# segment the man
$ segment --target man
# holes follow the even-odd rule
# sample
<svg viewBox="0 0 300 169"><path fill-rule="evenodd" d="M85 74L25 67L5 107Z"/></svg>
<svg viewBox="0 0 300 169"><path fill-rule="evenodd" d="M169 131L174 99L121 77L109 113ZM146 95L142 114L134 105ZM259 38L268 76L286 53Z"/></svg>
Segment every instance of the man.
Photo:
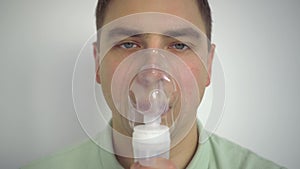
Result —
<svg viewBox="0 0 300 169"><path fill-rule="evenodd" d="M199 144L199 139L201 134L199 126L196 121L192 121L191 128L183 139L170 150L170 159L156 158L153 166L147 167L135 162L134 159L122 156L117 153L113 154L107 152L96 145L89 141L79 146L27 166L27 168L62 168L66 169L85 168L129 168L133 169L170 168L189 168L196 169L218 168L223 169L246 168L250 169L263 168L282 168L270 161L264 159L249 151L221 138L213 135L203 144ZM111 94L112 76L119 64L128 56L142 49L153 48L162 49L180 56L191 71L196 80L198 87L199 97L202 98L206 86L210 84L211 65L215 48L214 44L209 45L207 66L192 57L185 57L189 50L184 43L180 42L173 43L166 43L166 36L149 33L145 36L133 38L141 38L139 39L132 39L132 38L116 45L101 59L98 54L99 50L97 44L94 49L96 68L96 81L101 84L104 95L108 104L112 110L112 116L111 125L114 130L130 137L132 133L131 129L124 123L124 117L116 110ZM209 6L206 0L158 0L154 1L146 0L99 0L96 12L97 28L98 29L121 17L138 13L151 12L156 12L174 15L188 21L205 33L210 41L211 35L211 19ZM131 143L125 143L113 135L110 139L116 152L122 151L124 147L132 147ZM143 43L138 43L141 39ZM98 43L106 43L102 41Z"/></svg>

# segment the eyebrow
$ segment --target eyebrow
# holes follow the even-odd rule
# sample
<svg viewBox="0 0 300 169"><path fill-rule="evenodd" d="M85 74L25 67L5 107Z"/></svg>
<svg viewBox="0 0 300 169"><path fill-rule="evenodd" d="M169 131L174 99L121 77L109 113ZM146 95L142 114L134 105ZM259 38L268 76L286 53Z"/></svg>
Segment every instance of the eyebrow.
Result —
<svg viewBox="0 0 300 169"><path fill-rule="evenodd" d="M142 32L134 29L131 29L119 27L118 27L116 28L115 28L109 31L108 35L110 36L108 37L121 36L119 35L124 36L131 36L136 35L141 33Z"/></svg>
<svg viewBox="0 0 300 169"><path fill-rule="evenodd" d="M199 32L192 28L183 28L175 30L170 30L163 33L163 35L167 35L168 36L177 38L180 37L189 37L198 39L201 36ZM122 36L128 36L130 37L142 34L144 32L139 30L134 29L121 27L117 27L109 31L109 37Z"/></svg>
<svg viewBox="0 0 300 169"><path fill-rule="evenodd" d="M198 39L200 37L200 33L194 29L192 28L182 28L180 29L167 31L163 33L169 36L177 38L178 37L189 37Z"/></svg>

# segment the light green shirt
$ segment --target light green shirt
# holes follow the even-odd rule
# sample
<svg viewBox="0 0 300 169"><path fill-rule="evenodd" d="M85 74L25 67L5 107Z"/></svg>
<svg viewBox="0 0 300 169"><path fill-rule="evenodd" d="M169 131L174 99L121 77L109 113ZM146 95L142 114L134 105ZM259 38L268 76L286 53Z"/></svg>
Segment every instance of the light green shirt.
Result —
<svg viewBox="0 0 300 169"><path fill-rule="evenodd" d="M187 168L190 169L274 169L285 168L265 159L242 147L215 135L213 135L204 143L199 145L197 150L193 158ZM114 154L112 154L102 149L92 141L89 140L77 146L67 149L55 154L34 162L22 168L23 169L123 169L116 159ZM106 142L106 144L111 146L111 129L108 127L101 141ZM199 123L199 128L201 127Z"/></svg>

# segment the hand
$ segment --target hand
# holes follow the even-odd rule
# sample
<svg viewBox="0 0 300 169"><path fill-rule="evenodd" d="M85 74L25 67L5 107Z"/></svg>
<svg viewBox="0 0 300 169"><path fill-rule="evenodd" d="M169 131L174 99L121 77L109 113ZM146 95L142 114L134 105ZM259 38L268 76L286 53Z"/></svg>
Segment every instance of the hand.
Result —
<svg viewBox="0 0 300 169"><path fill-rule="evenodd" d="M163 158L157 158L152 160L155 160L154 164L155 165L150 167L146 166L143 166L141 165L137 162L131 165L130 169L177 169L174 163L170 160Z"/></svg>

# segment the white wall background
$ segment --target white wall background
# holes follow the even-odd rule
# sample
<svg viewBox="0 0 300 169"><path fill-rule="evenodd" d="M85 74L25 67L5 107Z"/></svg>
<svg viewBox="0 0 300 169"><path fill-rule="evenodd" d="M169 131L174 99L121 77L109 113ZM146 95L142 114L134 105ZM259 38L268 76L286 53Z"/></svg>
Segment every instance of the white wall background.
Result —
<svg viewBox="0 0 300 169"><path fill-rule="evenodd" d="M1 0L0 5L0 126L0 169L15 169L33 160L58 150L68 145L77 143L86 137L77 121L72 102L71 83L73 67L81 46L94 31L94 9L96 4L96 0L80 0L74 1L68 0L52 1L38 0L17 1ZM280 1L256 0L249 1L233 0L210 0L214 19L213 42L217 44L217 51L223 65L226 81L226 107L223 119L216 133L254 151L263 156L289 168L299 168L300 147L299 122L300 70L299 42L300 36L300 24L298 16L300 16L300 2L293 0Z"/></svg>
<svg viewBox="0 0 300 169"><path fill-rule="evenodd" d="M300 136L299 132L300 126L299 122L300 114L299 106L300 86L300 56L299 52L300 46L299 40L300 36L300 21L298 18L300 15L300 2L295 0L279 1L281 0L256 0L248 1L228 0L224 1L218 0L212 0L211 5L213 9L214 21L214 42L217 43L218 53L222 61L225 73L226 83L226 107L223 119L216 133L247 147L261 155L287 167L296 169L300 167L299 156L300 158Z"/></svg>

